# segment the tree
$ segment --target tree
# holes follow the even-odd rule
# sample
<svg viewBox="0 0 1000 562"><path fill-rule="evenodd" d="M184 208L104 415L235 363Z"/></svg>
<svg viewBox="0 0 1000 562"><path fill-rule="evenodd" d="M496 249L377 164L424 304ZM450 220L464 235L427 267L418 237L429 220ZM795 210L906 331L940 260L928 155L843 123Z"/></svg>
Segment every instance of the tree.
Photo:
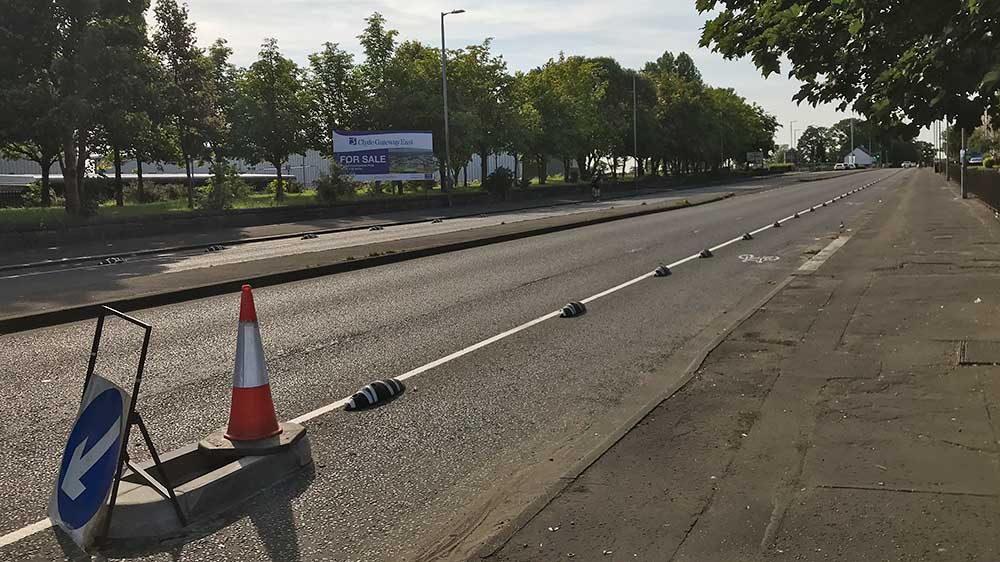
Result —
<svg viewBox="0 0 1000 562"><path fill-rule="evenodd" d="M717 11L704 27L701 43L731 58L749 56L765 76L781 71L781 58L791 61L788 74L804 83L793 99L812 103L839 102L841 110L850 106L884 125L907 120L907 132L911 135L934 121L948 117L969 129L978 124L985 111L1000 118L1000 33L1000 2L981 0L914 0L906 2L872 2L868 0L811 0L807 2L779 2L772 0L697 0L700 12Z"/></svg>
<svg viewBox="0 0 1000 562"><path fill-rule="evenodd" d="M147 50L145 63L140 67L144 75L145 86L142 113L147 119L137 121L130 140L132 155L136 160L137 188L137 196L140 203L147 201L144 188L143 167L144 162L179 161L179 147L176 128L169 112L171 103L167 96L171 82L166 71L154 53Z"/></svg>
<svg viewBox="0 0 1000 562"><path fill-rule="evenodd" d="M358 100L360 89L354 69L353 56L339 47L336 43L326 42L322 51L309 55L309 67L306 82L310 103L310 145L327 157L332 157L332 134L334 130L350 128L355 118L355 114L360 104Z"/></svg>
<svg viewBox="0 0 1000 562"><path fill-rule="evenodd" d="M487 178L487 156L507 147L509 135L508 131L509 115L513 112L511 98L512 77L508 74L503 57L490 54L491 41L487 39L479 45L472 45L449 54L449 110L459 114L466 113L463 120L467 123L475 116L475 127L462 129L460 134L472 143L473 150L479 154L482 178ZM460 168L469 159L452 161Z"/></svg>
<svg viewBox="0 0 1000 562"><path fill-rule="evenodd" d="M365 62L355 68L357 85L361 88L362 102L358 109L360 110L359 119L374 129L383 129L392 119L393 107L387 104L386 74L395 50L398 31L386 28L386 20L380 13L376 12L365 19L366 28L358 37L365 54Z"/></svg>
<svg viewBox="0 0 1000 562"><path fill-rule="evenodd" d="M263 44L257 59L240 79L238 84L239 92L235 105L233 131L245 159L250 162L266 161L275 166L277 178L276 201L284 200L284 189L282 179L282 167L288 160L289 155L304 151L308 147L307 118L310 105L307 92L302 81L302 70L292 61L282 56L275 39L269 38Z"/></svg>
<svg viewBox="0 0 1000 562"><path fill-rule="evenodd" d="M219 38L208 48L207 59L210 63L211 71L207 88L211 95L213 104L210 115L205 119L203 132L206 151L212 162L211 169L212 174L210 199L205 203L210 207L216 209L223 209L227 208L233 195L231 187L239 181L235 174L235 168L227 162L239 152L233 130L233 123L238 94L238 83L240 72L229 60L232 54L232 50L224 39Z"/></svg>
<svg viewBox="0 0 1000 562"><path fill-rule="evenodd" d="M41 166L42 206L51 205L49 174L51 166L59 159L63 131L62 118L58 112L60 93L52 75L58 27L56 14L49 6L29 0L6 2L3 8L6 28L0 32L0 107L5 108L0 113L0 154L8 158L24 158Z"/></svg>
<svg viewBox="0 0 1000 562"><path fill-rule="evenodd" d="M916 144L920 154L920 164L923 166L929 166L933 165L935 158L935 148L933 144L925 141L917 141Z"/></svg>
<svg viewBox="0 0 1000 562"><path fill-rule="evenodd" d="M100 85L115 81L115 68L106 63L106 57L143 39L145 0L122 0L115 2L101 2L10 0L3 6L4 26L0 33L0 82L4 109L0 124L2 144L33 142L40 151L48 152L52 145L48 135L57 136L61 152L66 210L69 214L80 215L93 211L97 201L84 190L85 166L95 139L98 111L102 101ZM37 123L43 127L27 135ZM44 112L37 111L44 106L49 109Z"/></svg>
<svg viewBox="0 0 1000 562"><path fill-rule="evenodd" d="M98 102L96 120L100 127L100 139L110 153L114 169L115 200L117 206L124 206L122 175L123 153L131 153L140 131L151 127L151 119L146 109L157 102L151 99L155 93L150 70L160 70L147 51L145 19L141 19L138 27L130 28L130 40L119 42L114 48L106 49L103 54L104 62L108 67L114 69L114 79L98 82L96 95Z"/></svg>
<svg viewBox="0 0 1000 562"><path fill-rule="evenodd" d="M179 142L180 153L186 170L188 206L193 209L194 203L193 159L207 157L206 143L211 133L212 120L215 113L215 100L211 85L213 63L196 44L195 25L189 22L187 8L177 4L176 0L158 0L154 11L157 27L153 40L155 51L160 58L169 78L166 94L169 102L168 111Z"/></svg>
<svg viewBox="0 0 1000 562"><path fill-rule="evenodd" d="M598 66L582 57L567 57L560 55L559 59L551 59L544 66L528 75L535 83L531 90L535 97L535 104L542 113L545 152L539 155L539 167L544 170L546 163L545 155L556 156L563 160L576 159L582 177L587 178L598 160L594 157L595 140L598 136L602 125L601 104L608 83L601 78Z"/></svg>
<svg viewBox="0 0 1000 562"><path fill-rule="evenodd" d="M809 126L802 133L797 142L798 151L802 159L811 163L821 163L830 161L828 150L830 145L829 138L829 130L824 127Z"/></svg>
<svg viewBox="0 0 1000 562"><path fill-rule="evenodd" d="M445 169L443 111L440 99L440 51L415 41L407 41L394 48L392 58L386 66L384 74L385 105L394 109L384 117L392 119L386 125L401 129L431 130L434 138L434 150L438 160L440 176L444 187L445 179L456 172ZM471 144L466 134L470 129L466 113L453 106L450 110L451 128L451 151L453 164L467 161L471 152ZM453 98L454 92L450 91L449 95Z"/></svg>
<svg viewBox="0 0 1000 562"><path fill-rule="evenodd" d="M1000 138L990 127L982 126L977 128L970 134L966 145L971 149L981 154L989 154L997 152L1000 148Z"/></svg>

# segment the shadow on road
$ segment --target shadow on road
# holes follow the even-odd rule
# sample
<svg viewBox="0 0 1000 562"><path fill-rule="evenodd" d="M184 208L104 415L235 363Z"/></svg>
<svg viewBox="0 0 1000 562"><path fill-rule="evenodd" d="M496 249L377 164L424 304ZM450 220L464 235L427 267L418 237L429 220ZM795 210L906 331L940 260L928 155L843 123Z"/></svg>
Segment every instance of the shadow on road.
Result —
<svg viewBox="0 0 1000 562"><path fill-rule="evenodd" d="M315 478L315 467L311 464L285 480L209 520L191 524L181 536L159 540L116 542L100 551L108 560L119 559L137 559L159 554L168 554L174 561L183 559L186 551L204 550L203 540L221 532L225 535L225 528L236 525L245 525L240 521L246 519L260 538L270 560L286 562L298 562L302 560L292 501L306 490ZM57 532L67 560L91 561L65 534ZM241 531L235 528L233 532L238 535ZM242 541L238 539L231 542L238 544ZM216 542L221 538L216 536Z"/></svg>

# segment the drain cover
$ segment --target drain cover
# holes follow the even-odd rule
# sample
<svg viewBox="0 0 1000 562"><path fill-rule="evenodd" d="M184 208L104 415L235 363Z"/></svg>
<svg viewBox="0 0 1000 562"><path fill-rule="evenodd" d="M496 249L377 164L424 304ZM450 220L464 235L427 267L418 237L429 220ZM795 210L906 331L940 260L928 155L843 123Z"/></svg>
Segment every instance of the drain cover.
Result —
<svg viewBox="0 0 1000 562"><path fill-rule="evenodd" d="M974 340L970 341L962 341L960 345L959 360L959 365L1000 365L1000 341L991 341Z"/></svg>

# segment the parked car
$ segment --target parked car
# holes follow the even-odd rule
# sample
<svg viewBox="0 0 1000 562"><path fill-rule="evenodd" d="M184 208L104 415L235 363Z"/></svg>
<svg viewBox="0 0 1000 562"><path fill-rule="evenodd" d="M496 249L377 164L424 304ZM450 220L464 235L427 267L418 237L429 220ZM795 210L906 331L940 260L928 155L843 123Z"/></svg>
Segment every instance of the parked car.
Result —
<svg viewBox="0 0 1000 562"><path fill-rule="evenodd" d="M984 161L984 157L980 154L973 154L968 159L968 166L983 166Z"/></svg>
<svg viewBox="0 0 1000 562"><path fill-rule="evenodd" d="M846 165L843 163L836 163L833 169L836 170L844 170L846 169Z"/></svg>

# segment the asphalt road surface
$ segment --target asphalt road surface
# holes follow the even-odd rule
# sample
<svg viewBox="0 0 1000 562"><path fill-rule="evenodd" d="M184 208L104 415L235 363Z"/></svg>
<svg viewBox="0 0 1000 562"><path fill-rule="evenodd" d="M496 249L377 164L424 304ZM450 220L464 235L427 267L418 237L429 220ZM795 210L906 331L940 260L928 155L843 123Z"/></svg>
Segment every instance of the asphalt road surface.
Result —
<svg viewBox="0 0 1000 562"><path fill-rule="evenodd" d="M416 223L392 224L398 220L411 220L423 211L383 216L355 217L298 227L298 231L324 228L358 228L353 230L323 234L316 238L303 240L299 236L233 245L221 251L210 252L203 248L184 250L169 250L128 257L124 263L103 264L99 259L55 263L34 262L46 252L27 260L41 265L12 269L0 269L0 292L11 304L0 316L17 316L108 300L127 298L130 286L139 295L151 290L142 281L153 281L164 290L187 282L178 280L177 273L188 279L196 271L287 257L305 261L324 252L337 249L358 248L355 258L365 257L364 246L371 244L468 231L495 225L520 223L555 217L565 217L610 208L637 208L643 205L700 198L706 195L746 192L773 188L799 182L800 174L754 180L735 184L668 192L650 193L598 202L586 202L489 213L434 222L429 218ZM386 225L383 230L369 231L368 227L375 224ZM148 240L149 248L160 247L161 240ZM73 255L72 248L62 248L67 258ZM138 241L128 243L135 251ZM101 254L112 250L102 247ZM98 249L87 247L92 252Z"/></svg>
<svg viewBox="0 0 1000 562"><path fill-rule="evenodd" d="M398 375L616 285L877 179L888 178L873 187L718 251L713 258L692 260L678 267L670 278L648 278L589 303L587 315L573 319L552 318L410 379L407 394L383 407L362 413L335 411L307 421L315 464L309 471L265 492L220 520L202 524L195 535L122 555L137 560L340 560L379 561L466 557L472 545L499 528L648 399L645 390L682 374L666 367L673 357L747 308L840 232L880 203L880 195L910 173L885 170L790 186L733 198L708 205L613 222L254 291L278 416L289 419L343 398L371 380ZM61 450L76 409L94 323L84 322L0 337L0 367L7 380L1 388L0 536L43 518ZM196 440L227 421L239 295L198 300L134 313L155 327L139 407L159 447L165 451ZM129 380L137 357L138 334L110 321L97 370L114 379ZM49 529L0 548L0 560L59 560L79 553Z"/></svg>

